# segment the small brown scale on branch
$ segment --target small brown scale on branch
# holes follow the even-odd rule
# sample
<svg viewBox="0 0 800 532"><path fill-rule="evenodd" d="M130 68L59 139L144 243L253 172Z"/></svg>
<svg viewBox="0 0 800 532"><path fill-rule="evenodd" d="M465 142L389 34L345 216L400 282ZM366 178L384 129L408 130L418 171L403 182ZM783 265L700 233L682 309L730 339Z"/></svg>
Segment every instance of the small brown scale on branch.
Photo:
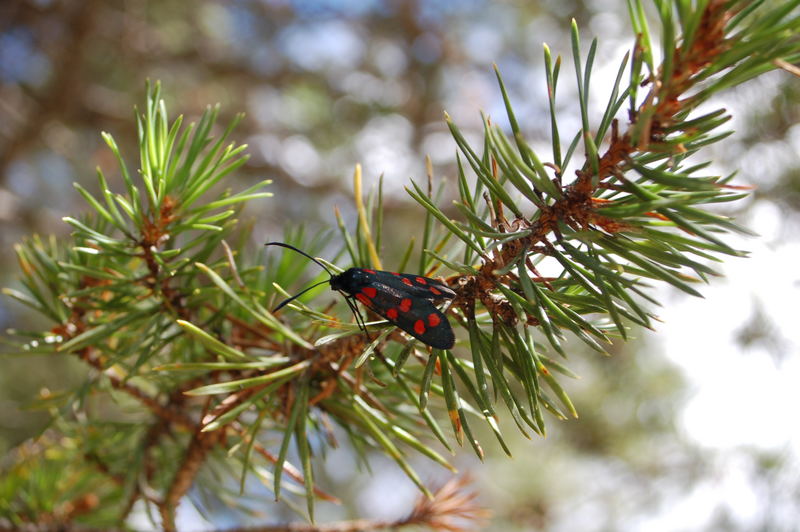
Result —
<svg viewBox="0 0 800 532"><path fill-rule="evenodd" d="M657 107L653 122L654 127L652 131L658 132L661 128L672 124L674 115L683 108L683 103L678 97L694 85L693 76L706 66L712 63L714 57L726 52L731 46L731 42L724 37L727 24L735 14L734 10L726 9L727 0L711 0L706 8L697 30L691 48L687 51L682 48L676 48L673 59L674 68L664 97Z"/></svg>
<svg viewBox="0 0 800 532"><path fill-rule="evenodd" d="M185 320L189 320L191 316L183 304L183 297L181 293L170 285L170 276L165 276L159 281L162 276L161 268L154 256L154 251L163 245L169 237L168 227L176 218L175 211L177 204L171 196L165 196L160 207L155 220L145 217L143 223L141 238L138 244L142 250L142 256L147 266L149 273L146 281L153 292L160 292L163 298L164 305L173 313Z"/></svg>
<svg viewBox="0 0 800 532"><path fill-rule="evenodd" d="M331 396L337 390L337 380L343 372L347 370L352 362L362 353L367 343L363 335L358 334L343 338L334 344L324 345L317 349L313 358L314 362L310 369L314 381L318 383L320 390L318 394L311 398L310 404L314 405Z"/></svg>

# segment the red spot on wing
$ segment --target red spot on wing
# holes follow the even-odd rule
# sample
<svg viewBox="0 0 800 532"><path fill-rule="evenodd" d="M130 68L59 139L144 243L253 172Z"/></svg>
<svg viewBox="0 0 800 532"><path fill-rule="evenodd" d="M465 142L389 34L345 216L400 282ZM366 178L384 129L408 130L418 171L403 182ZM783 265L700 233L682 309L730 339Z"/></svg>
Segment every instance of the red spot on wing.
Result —
<svg viewBox="0 0 800 532"><path fill-rule="evenodd" d="M356 295L355 293L355 298L363 304L367 306L371 306L371 301L367 296L362 293L357 293Z"/></svg>
<svg viewBox="0 0 800 532"><path fill-rule="evenodd" d="M407 278L403 278L402 281L405 284L409 286L413 286L413 284L411 280Z"/></svg>
<svg viewBox="0 0 800 532"><path fill-rule="evenodd" d="M377 292L376 288L369 286L365 286L367 287L362 288L362 292L367 296L370 298L374 298L376 296Z"/></svg>
<svg viewBox="0 0 800 532"><path fill-rule="evenodd" d="M428 323L431 327L435 327L441 323L441 320L438 314L432 313L428 315Z"/></svg>
<svg viewBox="0 0 800 532"><path fill-rule="evenodd" d="M400 276L400 273L394 272L390 272L391 274L396 276Z"/></svg>
<svg viewBox="0 0 800 532"><path fill-rule="evenodd" d="M417 283L424 285L428 284L427 283L427 281L425 278L421 277L416 277L415 279Z"/></svg>
<svg viewBox="0 0 800 532"><path fill-rule="evenodd" d="M412 304L412 300L408 298L405 298L401 300L399 307L402 312L406 312L410 311Z"/></svg>
<svg viewBox="0 0 800 532"><path fill-rule="evenodd" d="M376 272L375 270L367 269L363 269L363 271L369 274L376 274Z"/></svg>
<svg viewBox="0 0 800 532"><path fill-rule="evenodd" d="M417 320L414 325L414 330L417 334L421 335L425 332L426 328L424 322L421 320Z"/></svg>
<svg viewBox="0 0 800 532"><path fill-rule="evenodd" d="M386 311L386 317L391 320L396 320L398 316L398 312L396 308L391 308Z"/></svg>
<svg viewBox="0 0 800 532"><path fill-rule="evenodd" d="M441 293L441 291L431 286L429 289L431 293L432 293L435 295L440 295Z"/></svg>

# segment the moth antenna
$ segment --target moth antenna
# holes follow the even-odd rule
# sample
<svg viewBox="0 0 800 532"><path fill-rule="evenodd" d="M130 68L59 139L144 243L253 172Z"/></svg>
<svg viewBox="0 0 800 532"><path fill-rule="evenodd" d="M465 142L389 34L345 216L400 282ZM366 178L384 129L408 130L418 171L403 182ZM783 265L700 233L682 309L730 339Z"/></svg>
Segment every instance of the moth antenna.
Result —
<svg viewBox="0 0 800 532"><path fill-rule="evenodd" d="M329 280L325 280L314 284L306 288L299 293L291 297L284 300L276 307L272 311L273 314L292 301L296 299L305 293L314 288L323 284L331 282Z"/></svg>
<svg viewBox="0 0 800 532"><path fill-rule="evenodd" d="M297 248L291 245L285 243L279 242L269 242L264 245L267 246L274 245L290 249L308 258L320 266L332 277L335 275L322 263L318 260L312 256Z"/></svg>
<svg viewBox="0 0 800 532"><path fill-rule="evenodd" d="M294 251L308 258L323 268L328 273L331 278L335 275L322 263L312 256L293 246L282 242L270 242L265 244L265 246L271 246L271 245L283 247ZM331 282L329 279L324 281L320 282L306 288L299 293L281 302L272 312L276 312L289 303L302 295L308 291L322 284Z"/></svg>

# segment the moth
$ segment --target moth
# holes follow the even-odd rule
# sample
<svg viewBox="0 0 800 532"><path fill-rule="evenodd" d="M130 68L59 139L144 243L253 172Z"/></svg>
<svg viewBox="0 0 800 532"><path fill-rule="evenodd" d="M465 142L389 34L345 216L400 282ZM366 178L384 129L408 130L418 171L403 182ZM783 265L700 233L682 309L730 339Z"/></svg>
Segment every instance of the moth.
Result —
<svg viewBox="0 0 800 532"><path fill-rule="evenodd" d="M452 328L446 316L435 305L454 298L456 294L445 284L438 280L418 275L352 267L339 274L334 274L322 263L294 246L280 242L270 242L264 245L274 245L290 249L303 255L321 266L331 277L327 280L316 284L285 300L274 309L275 312L310 289L328 282L332 289L342 293L351 309L359 319L360 315L353 301L357 301L413 337L434 348L449 349L453 347L455 338ZM360 324L363 329L363 318Z"/></svg>

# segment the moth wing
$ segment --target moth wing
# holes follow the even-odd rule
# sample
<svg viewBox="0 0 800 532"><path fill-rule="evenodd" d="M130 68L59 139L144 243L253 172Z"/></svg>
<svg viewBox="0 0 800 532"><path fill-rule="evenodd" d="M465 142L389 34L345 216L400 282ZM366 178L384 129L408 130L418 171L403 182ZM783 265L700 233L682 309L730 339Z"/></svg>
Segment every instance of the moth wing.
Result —
<svg viewBox="0 0 800 532"><path fill-rule="evenodd" d="M377 282L396 289L413 297L422 298L437 301L442 301L452 299L457 295L444 282L434 279L412 274L399 273L383 271L375 272Z"/></svg>
<svg viewBox="0 0 800 532"><path fill-rule="evenodd" d="M354 296L360 302L405 332L432 347L442 349L449 349L454 345L455 337L449 322L445 315L435 306L431 300L415 296L411 293L380 282L375 282L368 285Z"/></svg>

